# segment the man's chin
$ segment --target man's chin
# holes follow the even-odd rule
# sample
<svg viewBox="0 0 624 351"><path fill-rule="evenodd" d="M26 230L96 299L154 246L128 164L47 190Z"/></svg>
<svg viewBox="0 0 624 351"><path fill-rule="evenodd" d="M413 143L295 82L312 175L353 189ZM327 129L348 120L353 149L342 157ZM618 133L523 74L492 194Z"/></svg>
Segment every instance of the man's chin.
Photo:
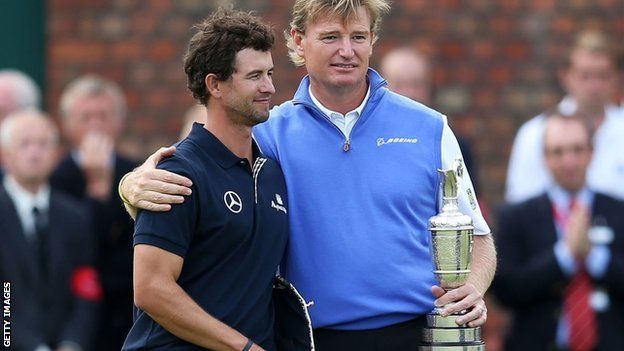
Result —
<svg viewBox="0 0 624 351"><path fill-rule="evenodd" d="M268 111L265 113L257 113L253 115L252 116L249 121L251 122L250 125L251 126L257 125L258 124L263 123L267 121L269 117L269 115Z"/></svg>
<svg viewBox="0 0 624 351"><path fill-rule="evenodd" d="M344 89L348 88L349 89L353 89L357 88L361 84L365 84L366 79L359 76L347 75L342 76L338 76L334 78L332 82L335 87Z"/></svg>

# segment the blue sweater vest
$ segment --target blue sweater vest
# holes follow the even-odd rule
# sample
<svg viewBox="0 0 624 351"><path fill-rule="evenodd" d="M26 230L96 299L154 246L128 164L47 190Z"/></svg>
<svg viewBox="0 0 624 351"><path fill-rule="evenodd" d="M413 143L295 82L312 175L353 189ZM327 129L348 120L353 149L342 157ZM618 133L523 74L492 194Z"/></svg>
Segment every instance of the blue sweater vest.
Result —
<svg viewBox="0 0 624 351"><path fill-rule="evenodd" d="M350 149L344 152L345 136L311 101L308 90L309 78L304 78L293 100L273 108L269 121L254 128L254 136L265 154L279 162L285 175L290 205L290 238L281 271L299 290L305 299L315 301L310 313L314 328L324 327L349 330L377 328L405 321L431 311L434 299L429 289L435 283L429 249L428 219L437 213L438 176L436 170L441 167L440 144L444 121L441 114L385 88L385 80L369 68L370 97L350 136Z"/></svg>

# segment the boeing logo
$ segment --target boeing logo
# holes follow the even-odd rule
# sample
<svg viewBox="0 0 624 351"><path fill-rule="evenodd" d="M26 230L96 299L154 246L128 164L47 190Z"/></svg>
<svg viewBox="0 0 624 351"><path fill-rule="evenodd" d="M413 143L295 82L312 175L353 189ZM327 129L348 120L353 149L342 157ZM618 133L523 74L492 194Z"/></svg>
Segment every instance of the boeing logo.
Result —
<svg viewBox="0 0 624 351"><path fill-rule="evenodd" d="M387 138L389 139L382 138L378 138L376 142L378 147L389 144L402 143L407 143L414 144L418 142L418 138L401 138L398 137L394 138Z"/></svg>

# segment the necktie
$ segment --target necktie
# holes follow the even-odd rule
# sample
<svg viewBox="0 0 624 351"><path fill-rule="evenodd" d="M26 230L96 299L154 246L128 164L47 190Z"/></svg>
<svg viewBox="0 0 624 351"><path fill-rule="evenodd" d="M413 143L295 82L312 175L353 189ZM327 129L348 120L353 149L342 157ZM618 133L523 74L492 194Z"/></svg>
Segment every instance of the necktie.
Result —
<svg viewBox="0 0 624 351"><path fill-rule="evenodd" d="M598 338L598 334L596 316L594 311L590 305L590 297L593 290L593 286L591 278L585 269L583 262L576 262L579 268L564 291L564 299L563 310L568 322L569 330L569 334L568 345L571 351L591 351L597 346ZM555 218L565 233L568 232L570 214L576 204L574 200L570 203L569 210L565 214L559 211L555 211Z"/></svg>
<svg viewBox="0 0 624 351"><path fill-rule="evenodd" d="M36 248L38 264L41 278L44 284L47 282L48 274L49 246L48 229L48 219L46 211L41 210L33 206L32 213L34 219L36 239Z"/></svg>

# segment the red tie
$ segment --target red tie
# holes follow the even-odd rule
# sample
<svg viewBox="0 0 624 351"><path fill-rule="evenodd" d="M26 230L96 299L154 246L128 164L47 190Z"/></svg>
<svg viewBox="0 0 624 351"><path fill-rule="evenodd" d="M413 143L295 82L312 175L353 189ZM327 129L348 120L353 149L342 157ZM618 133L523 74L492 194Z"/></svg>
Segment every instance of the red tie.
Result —
<svg viewBox="0 0 624 351"><path fill-rule="evenodd" d="M567 317L569 328L569 336L568 345L571 351L591 351L597 346L598 340L598 334L596 316L594 311L590 305L590 297L593 290L592 279L579 261L580 269L575 273L565 290L563 307L565 316ZM556 220L566 234L568 230L568 223L570 214L576 202L572 200L569 211L565 214L553 208Z"/></svg>
<svg viewBox="0 0 624 351"><path fill-rule="evenodd" d="M569 348L573 351L591 351L597 345L598 335L596 317L595 313L589 303L590 296L593 290L591 278L583 268L573 276L565 291L564 308L564 312L568 320L569 326Z"/></svg>

